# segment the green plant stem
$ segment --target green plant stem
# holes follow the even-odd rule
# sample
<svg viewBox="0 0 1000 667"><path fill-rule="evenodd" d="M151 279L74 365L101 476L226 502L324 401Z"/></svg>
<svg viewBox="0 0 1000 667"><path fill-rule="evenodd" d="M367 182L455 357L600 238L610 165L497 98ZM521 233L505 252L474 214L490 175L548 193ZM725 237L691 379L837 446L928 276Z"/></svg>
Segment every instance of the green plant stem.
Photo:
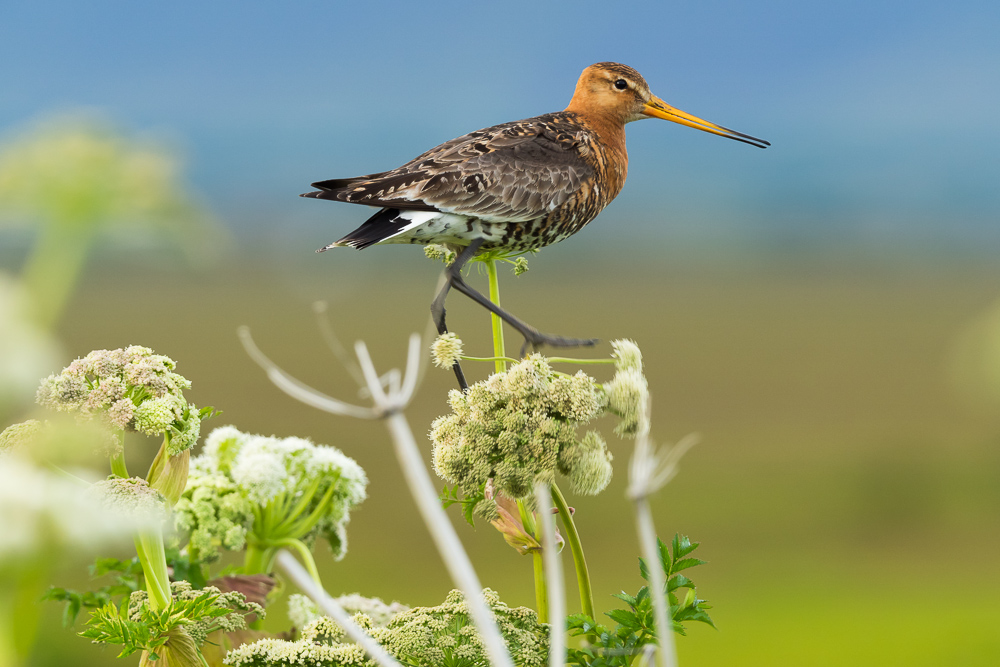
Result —
<svg viewBox="0 0 1000 667"><path fill-rule="evenodd" d="M536 601L538 620L541 623L549 623L548 598L546 584L546 576L544 566L543 555L541 550L537 550L532 553Z"/></svg>
<svg viewBox="0 0 1000 667"><path fill-rule="evenodd" d="M288 547L295 550L304 564L310 575L319 586L323 585L315 562L310 550L304 543L297 539L291 538L277 540L274 543L275 547Z"/></svg>
<svg viewBox="0 0 1000 667"><path fill-rule="evenodd" d="M548 623L548 599L543 557L541 549L532 551L536 604L539 622ZM529 533L541 544L541 532L535 521L533 513L526 507L523 500L515 500L525 531Z"/></svg>
<svg viewBox="0 0 1000 667"><path fill-rule="evenodd" d="M171 603L171 594L169 584L169 578L162 535L158 530L143 530L137 535L134 540L137 553L143 570L150 608L155 611L165 609Z"/></svg>
<svg viewBox="0 0 1000 667"><path fill-rule="evenodd" d="M548 614L547 590L544 566L541 552L537 551L532 554L533 564L533 573L537 611L540 622L547 622ZM497 373L505 372L507 368L503 332L503 323L500 317L495 314L491 313L494 353L495 369ZM485 260L489 282L489 297L492 302L499 306L499 284L496 263L496 259ZM518 500L517 504L521 518L526 530L534 535L538 539L535 523L531 512L527 510L522 501Z"/></svg>
<svg viewBox="0 0 1000 667"><path fill-rule="evenodd" d="M118 451L110 457L110 462L112 473L117 476L123 478L130 478L126 465L124 453L124 444L125 434L124 430L119 430L116 435L119 443Z"/></svg>
<svg viewBox="0 0 1000 667"><path fill-rule="evenodd" d="M270 574L273 569L273 565L277 551L276 549L253 543L248 543L244 559L244 574L248 575L259 574Z"/></svg>
<svg viewBox="0 0 1000 667"><path fill-rule="evenodd" d="M494 346L495 367L496 373L506 372L505 352L503 328L503 320L497 315L491 312L492 329ZM489 298L495 305L500 306L499 295L499 284L496 265L496 260L491 258L485 261L487 268L489 283Z"/></svg>
<svg viewBox="0 0 1000 667"><path fill-rule="evenodd" d="M581 602L581 611L596 620L589 572L579 535L565 499L557 485L553 483L551 487L552 491L552 497L566 532L567 541L570 546L576 572Z"/></svg>
<svg viewBox="0 0 1000 667"><path fill-rule="evenodd" d="M92 221L57 221L49 219L43 226L39 237L21 273L22 283L30 296L33 308L33 318L38 325L50 331L58 321L82 269L93 240Z"/></svg>

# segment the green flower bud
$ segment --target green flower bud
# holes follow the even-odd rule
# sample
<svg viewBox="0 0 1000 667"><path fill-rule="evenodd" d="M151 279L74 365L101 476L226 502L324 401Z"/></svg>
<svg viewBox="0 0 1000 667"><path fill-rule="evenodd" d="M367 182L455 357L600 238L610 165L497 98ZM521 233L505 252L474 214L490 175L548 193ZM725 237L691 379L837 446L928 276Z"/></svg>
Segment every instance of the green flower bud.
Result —
<svg viewBox="0 0 1000 667"><path fill-rule="evenodd" d="M596 431L589 431L579 445L579 453L568 473L574 492L586 495L596 495L605 489L610 482L613 470L611 464L612 457L603 438Z"/></svg>
<svg viewBox="0 0 1000 667"><path fill-rule="evenodd" d="M142 402L134 411L135 427L137 431L151 435L163 434L179 416L178 404L174 396L164 396L157 398L153 398Z"/></svg>
<svg viewBox="0 0 1000 667"><path fill-rule="evenodd" d="M612 356L615 360L615 365L617 370L630 370L641 371L643 367L642 364L642 355L640 349L634 341L626 339L616 340L611 343L613 350Z"/></svg>
<svg viewBox="0 0 1000 667"><path fill-rule="evenodd" d="M608 396L608 408L621 418L619 425L615 428L616 433L623 435L635 435L638 430L640 417L645 409L648 398L648 385L646 379L638 369L626 369L618 372L609 384L605 385Z"/></svg>

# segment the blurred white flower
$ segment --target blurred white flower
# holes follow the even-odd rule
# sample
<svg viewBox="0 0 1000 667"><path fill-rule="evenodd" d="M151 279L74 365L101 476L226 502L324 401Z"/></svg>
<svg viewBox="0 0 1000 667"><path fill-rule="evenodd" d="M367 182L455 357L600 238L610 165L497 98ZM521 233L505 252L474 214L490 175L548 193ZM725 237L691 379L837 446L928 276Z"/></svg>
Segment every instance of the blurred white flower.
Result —
<svg viewBox="0 0 1000 667"><path fill-rule="evenodd" d="M93 494L85 483L78 483L49 470L36 467L15 456L0 456L0 534L0 564L9 565L19 561L29 566L36 565L42 557L92 550L107 543L131 538L134 532L144 520L134 517L123 517L108 510L98 495Z"/></svg>
<svg viewBox="0 0 1000 667"><path fill-rule="evenodd" d="M0 274L0 418L6 410L18 404L30 402L38 385L38 379L59 363L59 351L55 339L33 323L29 317L27 299L20 286L4 274Z"/></svg>

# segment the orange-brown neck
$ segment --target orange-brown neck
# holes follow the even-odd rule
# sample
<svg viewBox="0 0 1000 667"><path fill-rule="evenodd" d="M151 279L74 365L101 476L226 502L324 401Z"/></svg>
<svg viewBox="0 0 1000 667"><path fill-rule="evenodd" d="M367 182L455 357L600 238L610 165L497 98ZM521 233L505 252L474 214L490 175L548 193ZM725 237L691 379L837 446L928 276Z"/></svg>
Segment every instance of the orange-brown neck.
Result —
<svg viewBox="0 0 1000 667"><path fill-rule="evenodd" d="M598 108L579 102L575 96L565 111L575 114L589 131L597 145L597 154L592 157L596 167L605 174L609 197L614 198L622 189L627 175L628 161L625 136L625 119L613 113L609 113L607 109Z"/></svg>

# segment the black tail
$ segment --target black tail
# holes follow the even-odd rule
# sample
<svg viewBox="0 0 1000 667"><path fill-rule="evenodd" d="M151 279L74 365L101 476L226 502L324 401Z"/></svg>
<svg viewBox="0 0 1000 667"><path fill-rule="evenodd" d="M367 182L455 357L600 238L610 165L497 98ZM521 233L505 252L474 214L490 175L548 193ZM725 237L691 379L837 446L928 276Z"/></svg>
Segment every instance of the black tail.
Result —
<svg viewBox="0 0 1000 667"><path fill-rule="evenodd" d="M342 179L334 179L312 183L311 186L319 190L301 194L302 197L324 199L338 201L347 201L347 197L351 191L351 186L355 183L361 182L379 174Z"/></svg>
<svg viewBox="0 0 1000 667"><path fill-rule="evenodd" d="M334 243L320 249L316 252L321 252L336 246L348 246L360 250L395 235L411 221L399 217L400 209L384 208L367 220L358 228Z"/></svg>

